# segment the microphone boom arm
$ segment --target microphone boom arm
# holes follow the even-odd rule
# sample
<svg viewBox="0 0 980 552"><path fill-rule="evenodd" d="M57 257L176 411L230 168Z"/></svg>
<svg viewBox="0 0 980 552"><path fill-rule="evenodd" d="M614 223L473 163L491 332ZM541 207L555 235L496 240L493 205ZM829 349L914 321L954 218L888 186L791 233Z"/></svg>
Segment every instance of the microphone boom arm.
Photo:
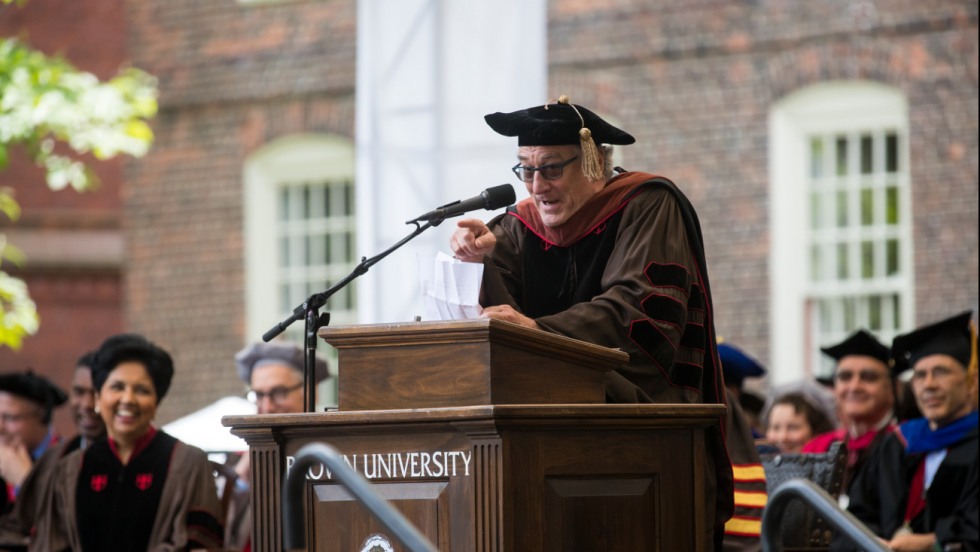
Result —
<svg viewBox="0 0 980 552"><path fill-rule="evenodd" d="M424 226L415 221L416 228L407 236L383 252L371 258L362 257L361 261L350 274L326 290L309 296L303 303L295 307L292 314L275 325L262 336L263 341L267 342L279 335L290 325L300 319L305 317L307 312L321 308L331 296L355 279L367 272L369 268L429 228L438 225L442 220L434 221L428 221Z"/></svg>
<svg viewBox="0 0 980 552"><path fill-rule="evenodd" d="M311 295L301 304L294 308L292 314L264 333L262 337L263 341L268 342L280 334L295 321L305 317L304 401L308 412L315 412L315 359L318 329L329 323L329 312L321 317L319 310L331 296L355 279L367 272L369 268L430 227L438 226L447 218L482 207L491 210L511 204L515 198L513 187L507 184L487 188L477 196L464 201L451 202L406 224L414 224L416 228L407 236L377 256L370 258L362 257L361 261L350 274L325 291ZM424 226L419 224L425 220Z"/></svg>

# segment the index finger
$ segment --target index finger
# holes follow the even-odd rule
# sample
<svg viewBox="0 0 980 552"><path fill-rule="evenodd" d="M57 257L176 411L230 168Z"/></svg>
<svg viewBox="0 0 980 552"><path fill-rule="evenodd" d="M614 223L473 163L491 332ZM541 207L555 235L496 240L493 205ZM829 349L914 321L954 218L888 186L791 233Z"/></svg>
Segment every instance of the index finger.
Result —
<svg viewBox="0 0 980 552"><path fill-rule="evenodd" d="M486 228L485 224L482 220L473 218L469 218L457 221L457 227L469 229L475 232L482 229Z"/></svg>

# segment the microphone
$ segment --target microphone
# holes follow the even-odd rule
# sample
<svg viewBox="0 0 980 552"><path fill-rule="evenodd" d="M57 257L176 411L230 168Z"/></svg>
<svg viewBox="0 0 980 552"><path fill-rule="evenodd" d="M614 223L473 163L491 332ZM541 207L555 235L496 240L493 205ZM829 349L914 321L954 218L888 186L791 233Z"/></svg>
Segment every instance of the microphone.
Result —
<svg viewBox="0 0 980 552"><path fill-rule="evenodd" d="M516 196L513 188L509 183L491 187L483 191L478 195L468 199L454 202L444 205L417 218L406 222L408 224L424 221L432 222L434 226L439 224L444 219L460 215L464 213L482 208L489 210L493 210L511 205L515 202Z"/></svg>

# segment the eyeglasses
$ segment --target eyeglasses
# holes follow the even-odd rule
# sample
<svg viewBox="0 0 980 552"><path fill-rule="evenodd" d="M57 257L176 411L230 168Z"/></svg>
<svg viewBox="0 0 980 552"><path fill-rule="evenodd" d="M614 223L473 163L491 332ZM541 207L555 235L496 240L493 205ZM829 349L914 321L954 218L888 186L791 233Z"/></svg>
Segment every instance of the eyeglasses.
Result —
<svg viewBox="0 0 980 552"><path fill-rule="evenodd" d="M936 366L931 369L927 367L914 370L911 377L912 381L921 383L927 380L930 375L934 379L944 379L954 374L954 372L950 367L944 366Z"/></svg>
<svg viewBox="0 0 980 552"><path fill-rule="evenodd" d="M519 179L525 182L529 182L533 180L534 172L539 172L543 178L550 180L558 179L562 177L564 167L576 160L578 155L568 160L560 163L547 164L537 167L524 166L519 163L511 169Z"/></svg>
<svg viewBox="0 0 980 552"><path fill-rule="evenodd" d="M856 375L862 382L869 383L875 383L885 377L885 374L878 371L870 370L862 370L857 372L847 371L838 371L834 376L835 381L846 383L852 380Z"/></svg>
<svg viewBox="0 0 980 552"><path fill-rule="evenodd" d="M36 414L29 412L15 414L13 413L0 413L0 423L9 424L13 424L21 421L30 417L34 416Z"/></svg>
<svg viewBox="0 0 980 552"><path fill-rule="evenodd" d="M263 399L268 398L272 403L279 404L283 403L291 392L295 391L302 387L302 382L292 386L278 386L273 388L268 392L253 390L249 391L246 395L247 400L253 403L260 403Z"/></svg>

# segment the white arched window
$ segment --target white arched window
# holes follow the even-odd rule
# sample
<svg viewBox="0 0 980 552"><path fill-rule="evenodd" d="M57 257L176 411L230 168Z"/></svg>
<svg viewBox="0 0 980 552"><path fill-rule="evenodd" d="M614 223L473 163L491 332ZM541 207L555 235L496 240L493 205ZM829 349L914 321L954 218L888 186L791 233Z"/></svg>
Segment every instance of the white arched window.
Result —
<svg viewBox="0 0 980 552"><path fill-rule="evenodd" d="M244 176L246 287L246 330L249 341L256 340L311 295L326 290L351 273L355 266L354 146L349 139L335 136L303 135L283 138L261 148L246 160ZM357 323L354 282L334 293L320 312L330 312L330 325ZM287 330L286 337L299 343L303 342L304 320L298 320ZM321 390L320 403L334 402L333 386ZM320 347L327 356L334 356L328 346L320 342ZM336 374L336 361L331 363Z"/></svg>
<svg viewBox="0 0 980 552"><path fill-rule="evenodd" d="M833 362L820 352L820 347L838 342L858 328L868 329L886 343L913 324L913 288L907 103L899 90L872 82L833 82L814 85L796 92L776 104L770 115L771 322L771 361L774 384L810 376L828 376Z"/></svg>

